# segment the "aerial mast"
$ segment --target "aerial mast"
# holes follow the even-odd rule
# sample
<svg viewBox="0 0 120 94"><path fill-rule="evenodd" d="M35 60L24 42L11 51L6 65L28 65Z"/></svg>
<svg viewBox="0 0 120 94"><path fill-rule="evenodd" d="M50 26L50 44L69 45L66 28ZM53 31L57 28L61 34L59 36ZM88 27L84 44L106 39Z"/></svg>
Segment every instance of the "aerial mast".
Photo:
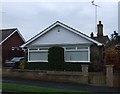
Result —
<svg viewBox="0 0 120 94"><path fill-rule="evenodd" d="M95 4L94 0L90 2L93 4L91 5L95 6L95 32L97 32L97 7L101 7L99 5Z"/></svg>

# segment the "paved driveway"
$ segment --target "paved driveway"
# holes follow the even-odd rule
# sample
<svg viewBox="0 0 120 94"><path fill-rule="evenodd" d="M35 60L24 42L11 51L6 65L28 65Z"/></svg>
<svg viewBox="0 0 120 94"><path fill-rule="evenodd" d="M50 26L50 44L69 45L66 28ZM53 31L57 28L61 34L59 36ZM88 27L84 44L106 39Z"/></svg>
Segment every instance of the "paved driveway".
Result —
<svg viewBox="0 0 120 94"><path fill-rule="evenodd" d="M103 93L107 94L106 93L114 94L112 93L119 94L120 94L120 89L108 87L102 86L98 86L88 85L78 84L72 83L68 83L54 82L39 81L28 80L18 79L3 78L2 81L2 82L13 83L20 83L28 85L40 86L45 87L55 88L62 89L74 90L87 91L94 92L98 92L103 94Z"/></svg>

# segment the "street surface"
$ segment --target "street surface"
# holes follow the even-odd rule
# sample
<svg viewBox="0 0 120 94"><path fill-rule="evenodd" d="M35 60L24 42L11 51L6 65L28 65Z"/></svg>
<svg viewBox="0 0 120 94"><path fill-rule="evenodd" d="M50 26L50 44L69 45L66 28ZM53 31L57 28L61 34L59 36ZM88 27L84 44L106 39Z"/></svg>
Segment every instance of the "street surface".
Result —
<svg viewBox="0 0 120 94"><path fill-rule="evenodd" d="M30 80L16 79L7 78L3 78L2 81L2 82L13 83L19 83L27 85L31 85L34 86L32 85L36 86L47 87L61 89L75 90L80 91L84 91L95 92L104 93L108 93L109 92L111 94L115 93L116 94L120 94L120 89L108 87L103 86L99 86L87 85L80 84L70 83L54 82L49 82L51 81L47 82L49 81L36 81Z"/></svg>

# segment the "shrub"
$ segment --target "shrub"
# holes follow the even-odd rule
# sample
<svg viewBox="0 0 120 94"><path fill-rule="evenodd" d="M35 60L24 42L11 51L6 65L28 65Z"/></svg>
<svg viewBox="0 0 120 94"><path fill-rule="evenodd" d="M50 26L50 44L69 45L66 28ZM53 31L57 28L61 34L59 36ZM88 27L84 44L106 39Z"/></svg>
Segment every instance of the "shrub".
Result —
<svg viewBox="0 0 120 94"><path fill-rule="evenodd" d="M34 70L50 70L50 68L48 67L50 67L47 62L28 62L25 67L25 69Z"/></svg>
<svg viewBox="0 0 120 94"><path fill-rule="evenodd" d="M113 47L109 48L106 52L105 57L106 65L114 65L114 71L119 72L120 72L120 54L119 50L116 50L115 47Z"/></svg>
<svg viewBox="0 0 120 94"><path fill-rule="evenodd" d="M64 49L60 47L51 47L50 49L49 47L48 54L48 62L51 70L64 70Z"/></svg>
<svg viewBox="0 0 120 94"><path fill-rule="evenodd" d="M104 64L102 59L101 61L100 54L101 53L95 52L91 52L91 56L90 54L91 58L91 64L89 66L89 71L93 71L98 72L103 71L104 68Z"/></svg>
<svg viewBox="0 0 120 94"><path fill-rule="evenodd" d="M22 60L20 63L19 67L20 69L24 69L27 63L27 61L26 60Z"/></svg>

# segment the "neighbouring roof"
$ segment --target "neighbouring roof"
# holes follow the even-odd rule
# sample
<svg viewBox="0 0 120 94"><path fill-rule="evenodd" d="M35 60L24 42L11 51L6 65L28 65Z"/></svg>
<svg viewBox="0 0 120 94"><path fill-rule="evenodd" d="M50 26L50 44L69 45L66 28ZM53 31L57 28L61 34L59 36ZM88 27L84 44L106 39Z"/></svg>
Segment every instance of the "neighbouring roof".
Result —
<svg viewBox="0 0 120 94"><path fill-rule="evenodd" d="M107 35L105 36L97 37L93 37L93 39L105 45L110 41L108 36Z"/></svg>
<svg viewBox="0 0 120 94"><path fill-rule="evenodd" d="M11 37L15 32L19 32L18 33L25 43L25 40L24 39L18 30L17 28L12 28L10 29L0 29L0 34L2 37L0 40L0 45L5 41Z"/></svg>
<svg viewBox="0 0 120 94"><path fill-rule="evenodd" d="M75 33L80 36L81 36L86 39L98 45L98 46L102 46L102 43L99 42L93 39L88 36L73 28L67 25L60 22L61 21L57 21L51 25L47 28L45 29L41 32L33 37L20 47L25 47L35 40L40 37L44 34L48 32L50 30L56 26L58 26L58 25L67 29L68 30L69 30L74 33Z"/></svg>

